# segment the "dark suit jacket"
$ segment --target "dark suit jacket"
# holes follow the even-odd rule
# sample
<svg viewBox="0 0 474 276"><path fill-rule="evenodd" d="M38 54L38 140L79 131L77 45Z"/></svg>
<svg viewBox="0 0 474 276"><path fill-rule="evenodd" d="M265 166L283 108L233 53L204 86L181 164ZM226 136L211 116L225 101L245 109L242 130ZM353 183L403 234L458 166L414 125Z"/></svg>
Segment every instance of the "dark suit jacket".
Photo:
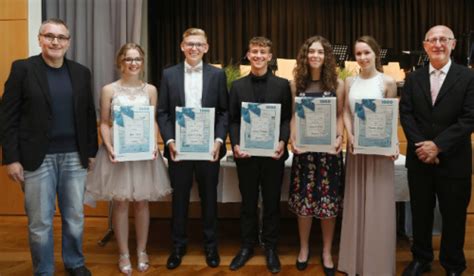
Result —
<svg viewBox="0 0 474 276"><path fill-rule="evenodd" d="M270 73L268 77L264 103L277 103L281 104L281 111L280 134L279 140L285 142L285 152L281 160L286 160L288 156L287 146L290 134L290 125L292 105L291 100L291 93L288 80L283 78L278 77ZM230 92L230 105L229 109L230 119L230 128L229 132L232 145L232 150L235 145L240 145L241 106L242 102L256 102L253 91L253 86L251 76L249 75L233 82Z"/></svg>
<svg viewBox="0 0 474 276"><path fill-rule="evenodd" d="M474 130L474 72L453 62L443 83L433 107L431 98L429 70L427 66L408 75L405 83L400 102L400 118L408 143L407 151L406 168L415 170L427 168L433 165L428 165L417 159L415 143L426 140L432 140L441 150L438 156L440 163L436 167L439 174L450 177L470 177L472 169L471 144L471 134Z"/></svg>
<svg viewBox="0 0 474 276"><path fill-rule="evenodd" d="M163 71L158 100L157 119L162 139L165 143L170 139L175 139L175 110L176 106L185 107L184 76L184 61ZM213 66L203 63L203 72L202 107L215 107L215 128L214 130L215 138L222 138L223 144L220 149L220 159L226 154L226 146L225 146L228 129L228 95L226 83L226 77L224 71ZM169 148L165 147L164 157L169 158Z"/></svg>
<svg viewBox="0 0 474 276"><path fill-rule="evenodd" d="M3 164L9 164L15 162L20 162L26 171L36 170L41 164L47 152L49 141L48 137L52 121L52 113L50 96L46 73L46 67L41 55L13 62L10 74L5 84L5 88L0 110L0 125L3 149ZM72 84L73 92L76 138L82 166L87 169L89 158L95 157L98 145L97 138L97 124L91 86L91 77L90 70L75 62L65 59L65 63L68 68Z"/></svg>

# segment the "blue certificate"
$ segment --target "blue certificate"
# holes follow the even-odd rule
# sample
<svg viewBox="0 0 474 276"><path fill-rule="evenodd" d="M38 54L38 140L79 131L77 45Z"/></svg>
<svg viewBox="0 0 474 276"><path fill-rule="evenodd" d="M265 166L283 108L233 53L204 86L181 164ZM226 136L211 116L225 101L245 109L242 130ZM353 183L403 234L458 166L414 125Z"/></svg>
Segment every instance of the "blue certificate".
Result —
<svg viewBox="0 0 474 276"><path fill-rule="evenodd" d="M175 132L176 139L177 151L176 160L213 160L212 152L214 141L214 131L215 109L213 108L176 107L176 134Z"/></svg>
<svg viewBox="0 0 474 276"><path fill-rule="evenodd" d="M251 156L274 156L279 142L281 113L281 104L263 104L246 102L242 102L241 111L240 147L244 151L248 152Z"/></svg>
<svg viewBox="0 0 474 276"><path fill-rule="evenodd" d="M113 142L115 154L115 159L118 161L126 161L149 160L153 158L153 154L155 149L156 141L154 126L155 111L154 106L113 106Z"/></svg>
<svg viewBox="0 0 474 276"><path fill-rule="evenodd" d="M384 155L388 156L397 154L398 148L397 125L398 119L398 99L360 99L356 100L354 110L354 154L367 154Z"/></svg>
<svg viewBox="0 0 474 276"><path fill-rule="evenodd" d="M335 97L320 98L310 97L295 97L296 146L304 151L319 152L324 152L335 153L336 127L337 129L336 115L337 101Z"/></svg>

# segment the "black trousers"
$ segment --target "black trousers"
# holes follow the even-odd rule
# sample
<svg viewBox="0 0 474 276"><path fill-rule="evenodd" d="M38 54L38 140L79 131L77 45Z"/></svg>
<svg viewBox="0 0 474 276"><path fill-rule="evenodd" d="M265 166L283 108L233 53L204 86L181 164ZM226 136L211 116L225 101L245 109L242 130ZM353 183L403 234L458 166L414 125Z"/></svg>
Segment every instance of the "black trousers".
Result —
<svg viewBox="0 0 474 276"><path fill-rule="evenodd" d="M439 206L442 219L442 233L439 259L441 264L446 270L462 272L466 267L466 263L463 249L465 237L465 231L467 208L470 200L471 192L471 177L457 178L443 176L436 173L435 167L423 170L408 170L408 176L412 216L413 230L413 240L412 251L414 259L426 262L430 262L433 260L432 233L435 202L436 197L438 198Z"/></svg>
<svg viewBox="0 0 474 276"><path fill-rule="evenodd" d="M172 198L172 236L174 247L185 247L187 244L187 234L186 234L190 193L192 187L194 176L197 181L201 205L203 226L204 244L205 248L217 247L217 190L220 162L198 161L184 161L174 162L169 159L169 172L171 184L173 189Z"/></svg>
<svg viewBox="0 0 474 276"><path fill-rule="evenodd" d="M247 159L236 159L240 193L242 198L240 224L241 222L241 247L252 248L258 243L258 203L259 193L261 189L263 205L263 217L262 240L266 248L275 248L277 244L280 225L280 203L281 189L284 170L284 160L277 160L267 157L251 157Z"/></svg>

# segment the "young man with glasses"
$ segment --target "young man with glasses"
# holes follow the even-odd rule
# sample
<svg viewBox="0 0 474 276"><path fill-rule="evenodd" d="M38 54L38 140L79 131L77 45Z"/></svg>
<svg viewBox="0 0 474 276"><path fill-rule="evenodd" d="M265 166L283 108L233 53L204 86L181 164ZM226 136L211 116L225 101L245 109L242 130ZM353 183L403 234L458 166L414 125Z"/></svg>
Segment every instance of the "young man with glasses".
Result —
<svg viewBox="0 0 474 276"><path fill-rule="evenodd" d="M50 19L43 22L40 28L38 38L42 54L23 60L15 61L5 85L5 89L0 109L0 129L2 134L3 162L7 167L8 175L12 180L21 184L24 192L25 208L28 219L29 241L35 275L54 275L54 266L53 221L56 197L61 214L62 226L62 258L69 275L91 275L85 266L82 248L83 226L84 222L83 207L84 186L88 168L93 161L97 150L97 129L95 111L92 94L90 69L65 58L70 42L70 34L66 25L61 19Z"/></svg>
<svg viewBox="0 0 474 276"><path fill-rule="evenodd" d="M228 129L228 97L225 72L203 62L202 58L209 48L205 32L197 28L189 28L183 34L183 39L180 46L185 57L185 61L164 70L159 91L157 118L162 138L166 145L164 155L168 160L170 181L173 189L172 200L172 229L173 249L167 261L167 269L173 269L179 266L183 257L186 253L187 241L186 228L190 195L193 179L197 181L201 203L204 235L204 245L207 266L216 267L221 263L217 248L217 189L220 160L226 153L225 143ZM215 108L215 125L214 129L215 137L212 161L176 161L175 128L176 115L175 110L177 106L184 107L206 107Z"/></svg>
<svg viewBox="0 0 474 276"><path fill-rule="evenodd" d="M429 270L434 257L432 243L433 210L438 199L443 222L439 259L448 276L461 275L466 268L466 262L463 250L465 234L466 215L471 193L472 154L471 149L471 134L474 130L474 73L465 67L456 64L449 58L456 43L452 30L445 26L439 25L431 28L426 34L423 46L429 58L429 66L419 69L407 76L400 102L400 120L407 138L407 150L406 165L408 172L413 229L413 242L411 250L414 260L404 269L402 276L419 275Z"/></svg>

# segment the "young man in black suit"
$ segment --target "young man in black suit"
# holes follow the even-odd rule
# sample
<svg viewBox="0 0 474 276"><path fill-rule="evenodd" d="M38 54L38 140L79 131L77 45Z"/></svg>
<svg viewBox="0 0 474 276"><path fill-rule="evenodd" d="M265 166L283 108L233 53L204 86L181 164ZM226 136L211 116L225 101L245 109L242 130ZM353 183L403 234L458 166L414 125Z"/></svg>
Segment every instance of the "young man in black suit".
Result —
<svg viewBox="0 0 474 276"><path fill-rule="evenodd" d="M440 262L448 275L461 275L467 266L463 250L465 234L466 213L471 193L471 175L472 169L471 134L474 129L474 73L465 67L458 65L451 61L450 55L456 43L452 30L445 26L438 25L431 28L426 34L423 46L429 57L429 66L419 69L407 76L400 102L400 119L408 141L406 164L408 175L412 213L413 233L413 243L412 248L413 260L403 271L403 276L418 275L429 270L433 259L432 236L433 214L436 198L438 199L443 222L440 252Z"/></svg>
<svg viewBox="0 0 474 276"><path fill-rule="evenodd" d="M82 250L83 224L83 201L87 169L94 160L97 150L97 125L92 94L90 70L76 62L66 59L65 55L70 45L70 33L65 23L59 19L50 19L43 22L39 30L38 39L42 54L23 60L18 60L14 62L9 76L5 84L5 90L0 108L0 126L3 149L3 163L7 165L8 176L14 181L22 184L25 197L25 208L28 220L30 246L34 275L54 275L53 217L55 212L56 194L62 221L62 255L65 266L70 275L91 275L85 265Z"/></svg>
<svg viewBox="0 0 474 276"><path fill-rule="evenodd" d="M258 242L258 223L257 206L259 194L261 188L263 203L263 226L262 239L265 249L267 268L273 273L280 272L281 265L276 251L280 220L280 198L284 167L284 161L288 158L287 144L290 133L289 123L291 118L291 94L288 80L274 76L268 68L268 63L272 58L271 48L272 44L270 40L264 37L255 37L250 40L247 55L251 65L251 71L249 75L233 82L230 94L229 112L230 116L230 136L239 179L239 186L242 198L241 215L241 248L230 264L230 270L236 270L243 266L252 257L255 246ZM279 145L273 157L255 157L240 149L240 138L241 106L242 102L267 103L281 104L281 115Z"/></svg>
<svg viewBox="0 0 474 276"><path fill-rule="evenodd" d="M185 61L164 70L160 86L157 115L158 123L163 140L166 144L164 155L168 160L171 185L173 189L172 200L172 229L173 249L167 261L167 269L173 269L179 266L186 251L187 242L186 227L190 194L194 176L197 180L201 202L206 260L209 267L218 267L220 260L217 248L217 189L220 160L226 153L225 143L228 129L228 94L226 84L226 77L224 71L202 62L203 55L208 51L207 37L203 30L196 28L189 28L183 34L183 39L181 43L181 49L185 56ZM176 115L175 110L176 106L187 107L215 107L215 138L212 161L176 161L175 128Z"/></svg>

